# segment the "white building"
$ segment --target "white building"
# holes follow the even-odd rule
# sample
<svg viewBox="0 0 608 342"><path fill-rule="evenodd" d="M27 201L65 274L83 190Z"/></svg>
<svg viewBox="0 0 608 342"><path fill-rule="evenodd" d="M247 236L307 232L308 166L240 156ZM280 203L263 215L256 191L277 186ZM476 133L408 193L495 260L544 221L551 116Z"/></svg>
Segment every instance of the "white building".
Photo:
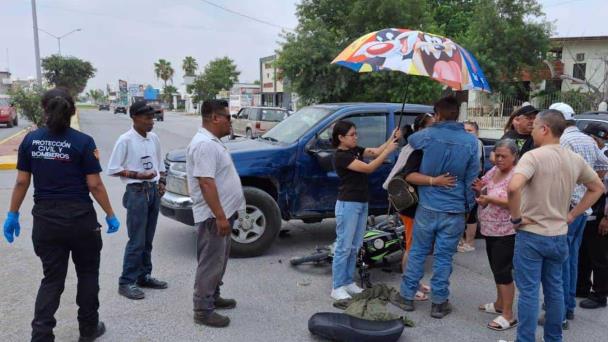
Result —
<svg viewBox="0 0 608 342"><path fill-rule="evenodd" d="M588 83L597 88L608 97L608 36L590 36L588 37L567 37L563 38L559 37L553 38L551 40L553 46L552 51L555 57L561 60L563 64L562 91L574 90L589 91Z"/></svg>

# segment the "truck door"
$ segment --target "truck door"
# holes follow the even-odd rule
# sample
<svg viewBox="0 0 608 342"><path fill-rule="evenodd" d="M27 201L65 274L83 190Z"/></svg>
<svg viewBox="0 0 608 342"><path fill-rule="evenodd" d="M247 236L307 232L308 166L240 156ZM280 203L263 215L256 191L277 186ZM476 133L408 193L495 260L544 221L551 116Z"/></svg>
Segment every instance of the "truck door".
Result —
<svg viewBox="0 0 608 342"><path fill-rule="evenodd" d="M292 212L298 217L313 217L317 216L334 217L334 210L338 192L338 177L333 167L333 156L335 149L331 144L331 136L334 123L340 120L350 120L356 125L358 134L358 144L363 147L377 147L383 144L388 137L388 113L384 112L364 113L348 114L334 121L318 133L305 148L306 152L299 156L298 160L296 184L297 189L295 197L291 203ZM393 158L388 159L377 171L369 176L370 198L370 212L375 208L387 208L387 193L380 187L391 168Z"/></svg>

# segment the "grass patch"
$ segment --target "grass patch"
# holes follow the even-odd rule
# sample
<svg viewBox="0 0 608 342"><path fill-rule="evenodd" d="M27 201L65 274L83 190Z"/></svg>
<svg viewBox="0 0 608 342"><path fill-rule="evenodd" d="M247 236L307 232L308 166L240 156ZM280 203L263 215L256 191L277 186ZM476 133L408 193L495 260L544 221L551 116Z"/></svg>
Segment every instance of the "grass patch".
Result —
<svg viewBox="0 0 608 342"><path fill-rule="evenodd" d="M77 103L76 106L79 109L95 109L99 107L97 105L89 104L83 104Z"/></svg>

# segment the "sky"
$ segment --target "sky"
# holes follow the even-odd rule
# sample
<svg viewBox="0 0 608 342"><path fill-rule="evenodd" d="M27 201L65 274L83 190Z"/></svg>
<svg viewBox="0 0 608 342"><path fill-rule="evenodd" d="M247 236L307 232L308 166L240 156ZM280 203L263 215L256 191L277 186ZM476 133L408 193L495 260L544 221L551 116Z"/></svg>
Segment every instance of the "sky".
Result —
<svg viewBox="0 0 608 342"><path fill-rule="evenodd" d="M96 76L89 81L87 88L105 88L108 83L115 89L120 78L132 83L149 84L159 87L163 82L156 79L153 65L160 57L169 60L175 70L174 85L181 86L183 73L181 69L182 61L185 56L196 57L200 71L210 60L227 56L233 59L241 73L240 82L250 82L259 79L259 58L274 54L281 40L282 28L294 28L298 25L295 13L297 0L37 0L38 27L58 36L76 29L83 29L61 39L61 55L71 55L91 62L97 70ZM8 67L14 78L35 77L35 59L32 23L31 0L0 0L0 71ZM608 0L541 0L547 20L555 24L555 37L608 35L608 27L605 23L605 16L608 11ZM58 52L57 40L41 31L39 35L41 58ZM228 11L213 5L224 6ZM230 10L244 15L232 14Z"/></svg>

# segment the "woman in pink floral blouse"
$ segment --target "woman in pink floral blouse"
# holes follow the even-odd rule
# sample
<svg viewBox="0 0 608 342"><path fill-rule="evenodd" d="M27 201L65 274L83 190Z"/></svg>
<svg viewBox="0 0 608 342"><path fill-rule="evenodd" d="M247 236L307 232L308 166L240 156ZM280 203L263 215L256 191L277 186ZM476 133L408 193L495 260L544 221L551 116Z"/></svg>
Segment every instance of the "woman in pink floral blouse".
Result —
<svg viewBox="0 0 608 342"><path fill-rule="evenodd" d="M485 236L487 254L497 287L497 298L495 302L482 305L479 309L485 312L498 315L493 321L488 324L488 328L500 331L509 329L517 325L512 309L515 291L512 274L513 267L512 263L515 239L515 231L510 220L507 197L507 187L512 177L514 167L516 163L518 149L514 139L505 139L497 142L494 148L495 166L484 175L481 179L476 181L473 186L478 195L477 199L478 207L478 217L481 227L481 233Z"/></svg>

